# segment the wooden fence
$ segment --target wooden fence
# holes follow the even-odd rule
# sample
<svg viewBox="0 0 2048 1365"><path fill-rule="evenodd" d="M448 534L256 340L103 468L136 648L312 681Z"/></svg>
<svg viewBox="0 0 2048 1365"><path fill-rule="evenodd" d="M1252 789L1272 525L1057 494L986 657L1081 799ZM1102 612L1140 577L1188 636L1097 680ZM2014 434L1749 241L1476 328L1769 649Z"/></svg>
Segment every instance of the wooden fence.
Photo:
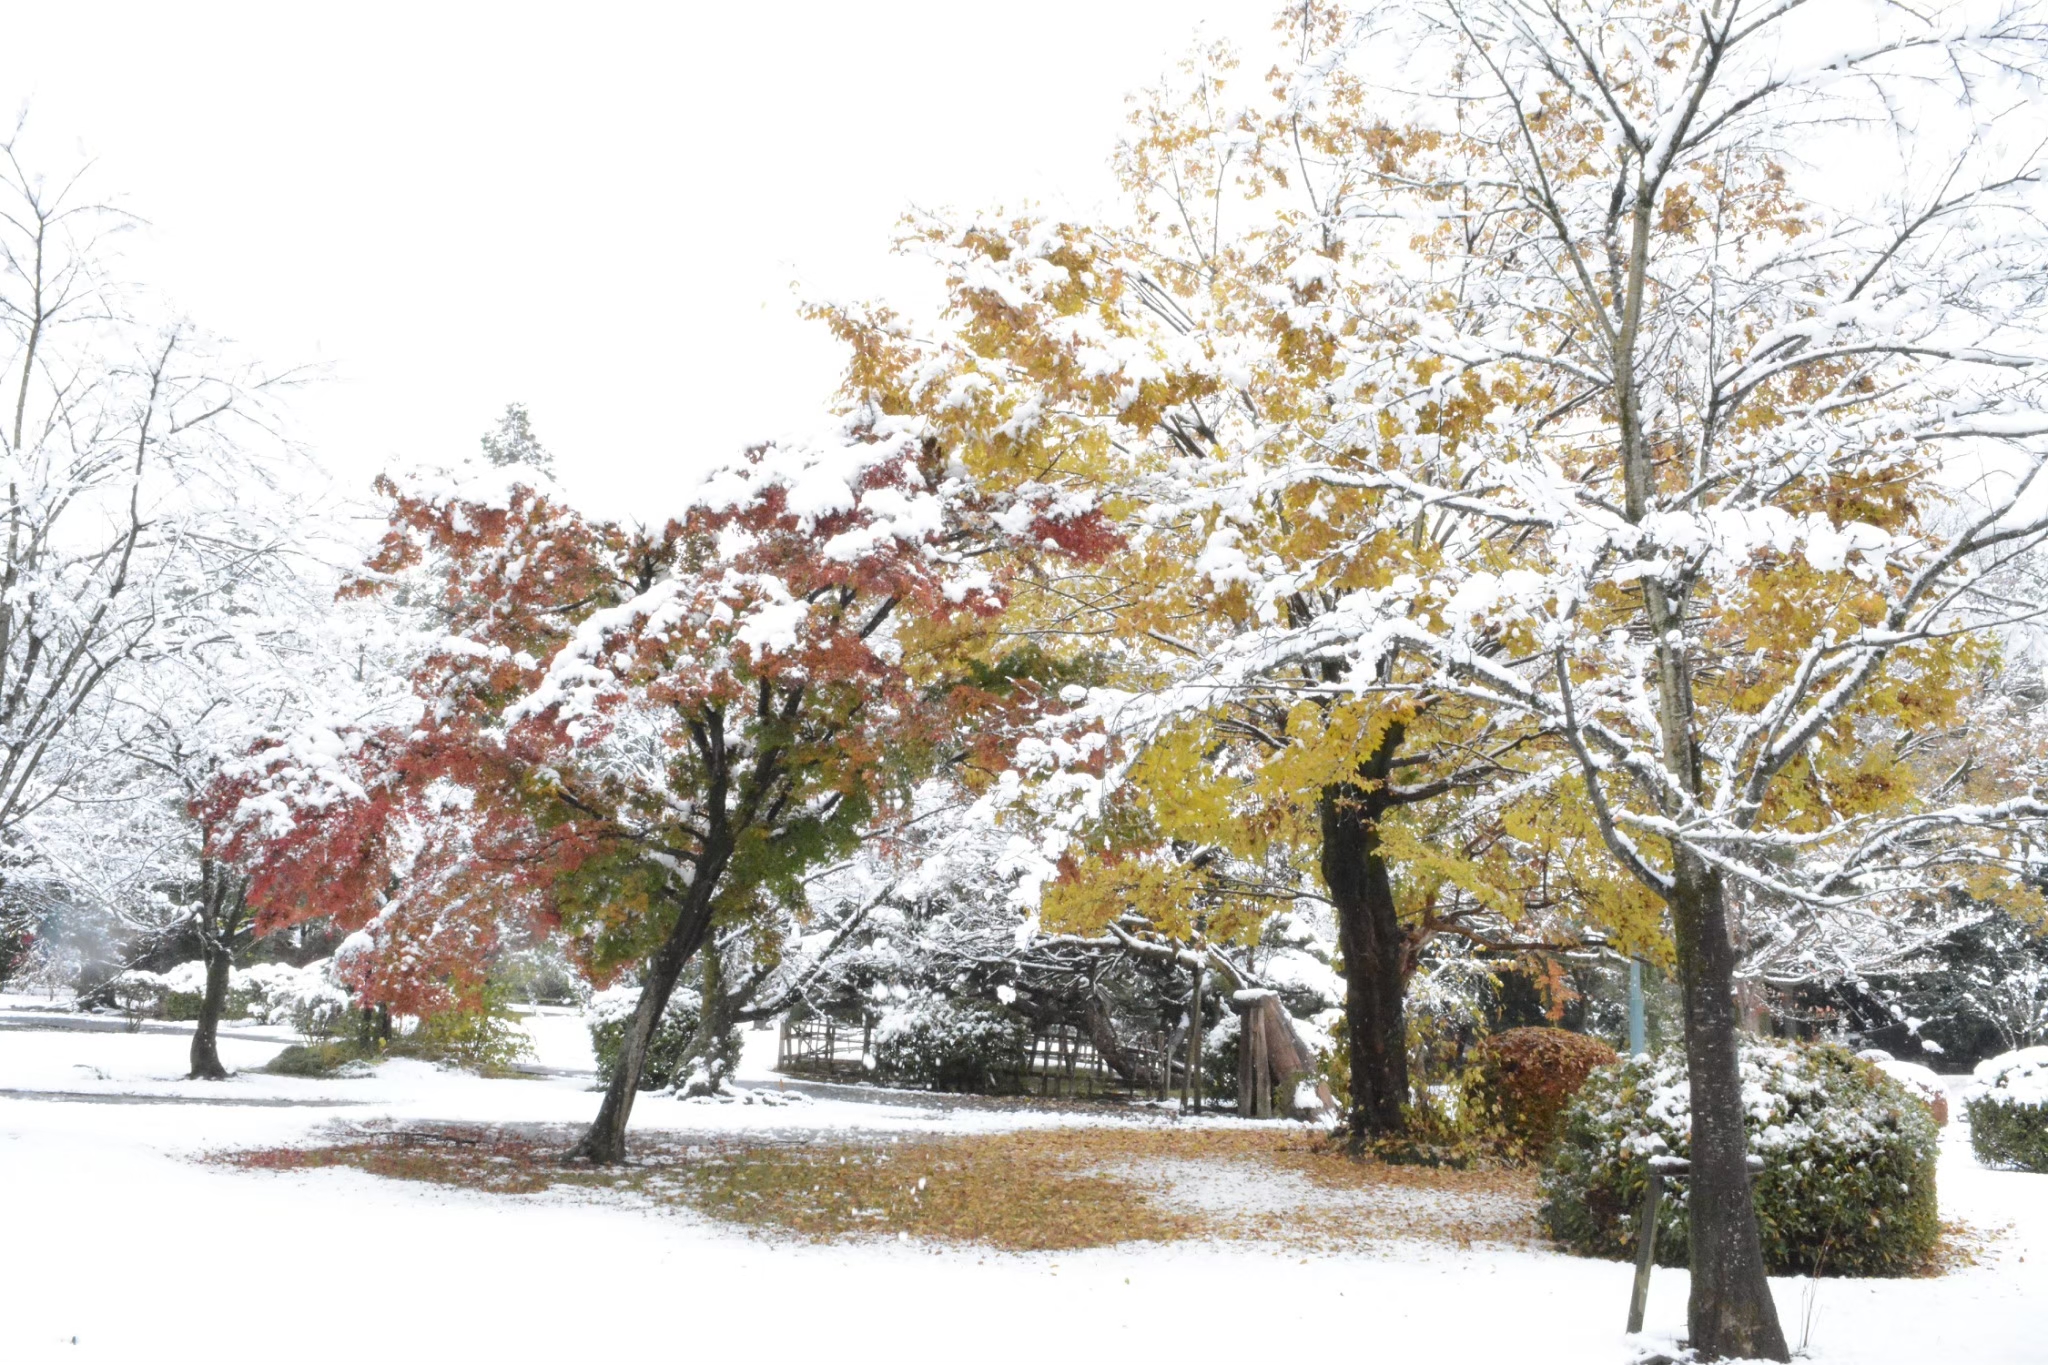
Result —
<svg viewBox="0 0 2048 1365"><path fill-rule="evenodd" d="M823 1079L857 1081L867 1079L871 1068L874 1021L867 1019L852 1023L826 1015L815 1015L800 1019L784 1019L779 1037L777 1071L794 1075L815 1076Z"/></svg>
<svg viewBox="0 0 2048 1365"><path fill-rule="evenodd" d="M1073 1025L1055 1025L1033 1034L1018 1086L1023 1093L1064 1097L1143 1094L1166 1098L1167 1039L1161 1034L1147 1035L1123 1046L1136 1074L1131 1082L1119 1076L1104 1061L1085 1032Z"/></svg>
<svg viewBox="0 0 2048 1365"><path fill-rule="evenodd" d="M1084 1031L1072 1025L1056 1025L1033 1032L1016 1069L998 1073L1004 1092L1051 1097L1080 1097L1143 1094L1166 1098L1168 1041L1163 1034L1147 1035L1124 1045L1135 1068L1137 1084L1128 1083L1114 1072L1101 1057ZM864 1081L873 1075L874 1020L844 1020L826 1014L784 1020L779 1036L777 1070L786 1074L838 1081Z"/></svg>

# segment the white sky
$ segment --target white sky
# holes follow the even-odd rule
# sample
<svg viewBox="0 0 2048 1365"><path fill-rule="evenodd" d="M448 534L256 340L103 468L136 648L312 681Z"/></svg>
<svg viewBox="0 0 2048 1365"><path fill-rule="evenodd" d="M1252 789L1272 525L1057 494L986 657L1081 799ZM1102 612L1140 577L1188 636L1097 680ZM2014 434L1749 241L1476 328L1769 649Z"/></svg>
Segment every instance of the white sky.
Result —
<svg viewBox="0 0 2048 1365"><path fill-rule="evenodd" d="M696 463L756 436L809 425L834 380L834 347L795 315L796 298L896 296L907 285L886 255L893 222L908 205L1095 204L1112 192L1107 167L1128 92L1149 83L1203 34L1257 45L1270 27L1269 0L1042 0L1029 7L872 0L862 3L613 5L43 5L14 7L0 54L0 110L27 106L29 159L53 174L95 157L94 183L153 225L128 251L128 272L167 293L196 321L274 366L322 362L332 377L293 402L297 434L352 488L386 465L450 461L470 451L507 401L525 402L577 500L603 513L658 520Z"/></svg>

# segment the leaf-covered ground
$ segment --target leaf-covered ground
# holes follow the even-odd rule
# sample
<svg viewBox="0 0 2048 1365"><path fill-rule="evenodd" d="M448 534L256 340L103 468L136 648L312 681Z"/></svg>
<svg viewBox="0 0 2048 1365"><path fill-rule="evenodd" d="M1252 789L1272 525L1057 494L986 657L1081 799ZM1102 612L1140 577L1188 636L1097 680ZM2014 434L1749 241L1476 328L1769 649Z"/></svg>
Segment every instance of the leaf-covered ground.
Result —
<svg viewBox="0 0 2048 1365"><path fill-rule="evenodd" d="M1212 1128L1150 1124L1029 1130L937 1139L854 1139L816 1135L761 1140L650 1133L638 1139L633 1164L611 1171L564 1166L559 1158L572 1133L437 1125L345 1129L332 1142L227 1153L212 1159L256 1171L356 1168L377 1175L520 1196L558 1187L611 1190L766 1231L821 1241L903 1235L1012 1251L1058 1251L1139 1242L1242 1240L1306 1251L1336 1251L1408 1237L1458 1246L1534 1244L1534 1184L1527 1171L1442 1171L1351 1159L1311 1133L1292 1127Z"/></svg>

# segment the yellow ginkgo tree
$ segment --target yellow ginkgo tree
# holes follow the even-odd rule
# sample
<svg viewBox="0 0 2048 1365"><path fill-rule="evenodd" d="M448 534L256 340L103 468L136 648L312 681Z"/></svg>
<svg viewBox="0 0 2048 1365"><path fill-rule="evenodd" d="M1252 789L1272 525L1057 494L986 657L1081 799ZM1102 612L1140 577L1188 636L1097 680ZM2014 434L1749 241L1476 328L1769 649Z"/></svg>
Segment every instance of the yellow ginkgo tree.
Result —
<svg viewBox="0 0 2048 1365"><path fill-rule="evenodd" d="M1017 581L1003 633L1061 655L1074 682L1056 730L1024 751L1025 801L1051 833L1040 843L1040 919L1048 929L1089 935L1143 928L1184 947L1252 942L1269 916L1309 899L1330 909L1344 965L1352 1131L1362 1139L1402 1131L1411 1100L1404 995L1425 944L1447 931L1505 947L1562 943L1589 881L1615 881L1587 821L1560 820L1548 793L1570 769L1544 724L1430 684L1438 665L1382 632L1362 633L1353 598L1403 596L1413 630L1440 631L1451 615L1490 620L1498 582L1539 573L1544 540L1471 514L1459 498L1419 509L1411 492L1461 478L1466 445L1512 412L1539 411L1560 400L1552 377L1460 379L1441 358L1411 353L1415 322L1390 280L1382 233L1348 228L1390 167L1439 140L1336 119L1314 127L1252 82L1253 105L1241 105L1227 53L1190 63L1183 83L1143 104L1119 162L1131 208L1119 223L1082 225L1033 219L913 222L905 246L934 258L949 285L946 316L921 329L885 312L829 314L856 352L858 397L883 413L919 418L968 479L996 470L1040 505L1099 516L1120 537L1117 552ZM1535 641L1510 625L1486 647L1506 657L1528 653ZM1654 951L1655 917L1618 915L1643 950Z"/></svg>
<svg viewBox="0 0 2048 1365"><path fill-rule="evenodd" d="M1611 873L1588 881L1587 916L1619 922L1649 908L1667 929L1682 995L1690 1097L1691 1345L1705 1357L1787 1355L1764 1275L1750 1190L1734 999L1737 922L1798 924L1807 943L1843 951L1960 886L2028 909L2045 793L2022 782L1961 782L1938 760L2009 630L2040 611L2008 578L2048 538L2047 239L2031 206L2048 117L2038 93L2047 29L2027 7L1925 14L1852 5L1756 6L1635 0L1551 6L1423 0L1360 11L1302 10L1300 59L1276 74L1278 97L1312 149L1376 127L1405 130L1341 223L1382 264L1372 319L1399 318L1392 355L1349 333L1338 349L1367 375L1429 372L1439 392L1494 397L1446 460L1388 473L1389 495L1421 523L1464 522L1466 544L1513 545L1511 556L1354 588L1337 607L1349 630L1339 646L1328 618L1289 626L1268 649L1341 648L1429 696L1456 696L1554 739L1570 758L1550 808L1595 840ZM1374 450L1398 410L1385 386L1329 419L1318 439L1332 453Z"/></svg>

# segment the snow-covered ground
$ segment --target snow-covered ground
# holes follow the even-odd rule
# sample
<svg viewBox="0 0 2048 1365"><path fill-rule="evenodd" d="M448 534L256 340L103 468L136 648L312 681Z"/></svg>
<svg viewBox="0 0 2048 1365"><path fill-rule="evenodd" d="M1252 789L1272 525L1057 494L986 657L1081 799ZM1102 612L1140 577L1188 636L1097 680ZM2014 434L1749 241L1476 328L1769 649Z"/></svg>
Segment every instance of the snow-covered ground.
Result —
<svg viewBox="0 0 2048 1365"><path fill-rule="evenodd" d="M1147 1246L1031 1256L905 1243L823 1247L752 1237L697 1217L569 1191L510 1197L383 1180L347 1169L261 1174L194 1162L196 1152L306 1140L330 1123L378 1118L574 1124L594 1111L587 1044L574 1016L547 1012L531 1020L540 1078L490 1081L396 1060L368 1078L318 1081L244 1073L217 1085L183 1081L187 1030L53 1016L28 999L0 997L0 1361L512 1361L593 1357L858 1361L1116 1359L1191 1350L1208 1359L1330 1355L1365 1360L1624 1362L1629 1267L1539 1251L1465 1251L1402 1241L1303 1256L1244 1244ZM1978 1168L1959 1124L1948 1128L1940 1180L1944 1213L1994 1235L1977 1265L1934 1280L1777 1282L1787 1334L1829 1365L2048 1361L2048 1178ZM803 1129L934 1134L1106 1120L1043 1112L964 1108L897 1094L884 1104L830 1097L783 1104L724 1104L641 1097L635 1127L709 1133ZM291 1039L287 1030L228 1026L221 1050L228 1066L255 1069ZM1658 1271L1648 1314L1653 1336L1672 1336L1682 1324L1686 1274ZM741 1083L772 1090L773 1034L751 1033ZM1220 1191L1196 1182L1177 1196L1206 1206ZM1346 1341L1344 1331L1374 1323L1371 1341Z"/></svg>

